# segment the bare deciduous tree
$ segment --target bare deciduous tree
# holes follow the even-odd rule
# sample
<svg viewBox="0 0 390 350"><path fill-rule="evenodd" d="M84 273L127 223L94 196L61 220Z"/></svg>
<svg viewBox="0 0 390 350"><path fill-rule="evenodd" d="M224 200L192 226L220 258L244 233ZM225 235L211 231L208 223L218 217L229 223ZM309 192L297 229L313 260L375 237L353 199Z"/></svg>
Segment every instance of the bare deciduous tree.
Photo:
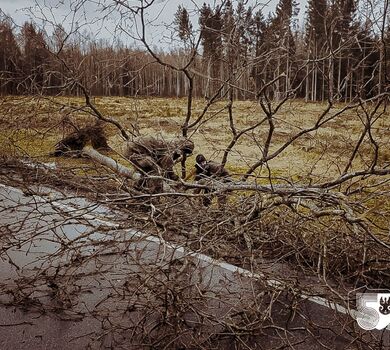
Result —
<svg viewBox="0 0 390 350"><path fill-rule="evenodd" d="M331 348L386 349L389 344L388 331L365 333L352 318L356 292L369 288L390 288L388 265L390 205L388 51L388 0L382 8L367 0L357 8L354 2L310 2L305 36L294 28L295 5L290 1L280 1L275 15L264 21L261 3L223 1L216 7L194 3L179 8L172 24L162 22L163 2L142 0L137 2L116 1L103 4L81 1L71 8L71 24L50 23L46 7L39 6L44 25L24 24L22 31L23 47L8 18L0 23L0 37L6 38L1 64L1 163L0 171L1 251L5 277L1 285L1 304L29 311L3 327L18 327L32 334L54 316L81 324L67 339L88 348L152 348L327 349ZM187 174L195 162L184 155L180 169L168 169L181 174L181 178L153 172L142 177L170 185L150 193L134 186L141 176L125 158L122 145L140 136L157 136L170 140L181 135L195 143L195 153L202 153L231 174L228 181L211 175L194 182ZM56 143L76 130L86 130L97 121L103 124L112 153L103 155L91 147L89 136L79 147L88 158L69 159L47 159L46 145L52 152ZM78 23L81 14L87 20L86 5L100 11L102 28L115 19L115 34L136 43L133 47L115 46L88 37L82 28L93 23ZM152 43L156 26L176 48L160 50ZM185 97L171 108L165 100L153 100L150 96ZM43 315L39 324L30 316L37 311ZM129 97L105 99L97 95ZM228 198L219 206L217 198Z"/></svg>

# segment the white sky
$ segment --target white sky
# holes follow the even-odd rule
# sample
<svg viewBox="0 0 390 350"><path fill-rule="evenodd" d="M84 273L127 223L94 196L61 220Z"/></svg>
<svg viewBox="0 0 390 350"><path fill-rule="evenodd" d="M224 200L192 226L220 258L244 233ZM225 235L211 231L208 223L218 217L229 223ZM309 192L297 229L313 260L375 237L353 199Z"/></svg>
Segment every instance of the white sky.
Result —
<svg viewBox="0 0 390 350"><path fill-rule="evenodd" d="M120 38L123 42L131 43L133 40L118 34L118 24L130 31L135 29L134 22L129 14L122 7L118 12L118 7L114 8L114 1L110 0L0 0L0 10L12 17L17 25L22 25L26 20L33 19L39 26L44 26L48 33L52 32L53 24L62 24L68 32L71 28L70 22L82 26L81 30L93 33L96 37L111 40ZM215 0L156 0L148 11L150 23L147 27L148 39L151 45L165 47L171 44L170 32L165 25L170 24L179 5L185 6L189 11L201 6L205 2L215 6L222 2ZM270 11L274 11L278 0L247 0L247 6L252 5L256 10L261 9L266 17ZM306 9L307 0L297 1L300 9L299 19L301 23ZM137 5L140 1L134 0L123 0L131 6ZM104 12L106 20L102 21L103 14L101 10L104 6L108 7ZM192 21L196 29L197 20L193 17ZM238 0L232 0L234 6Z"/></svg>

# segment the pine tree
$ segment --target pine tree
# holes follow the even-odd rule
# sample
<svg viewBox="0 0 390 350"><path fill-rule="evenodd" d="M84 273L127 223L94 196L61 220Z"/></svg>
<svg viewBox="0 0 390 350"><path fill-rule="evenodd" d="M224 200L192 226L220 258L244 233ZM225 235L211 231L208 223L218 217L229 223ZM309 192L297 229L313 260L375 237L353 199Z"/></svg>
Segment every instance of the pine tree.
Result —
<svg viewBox="0 0 390 350"><path fill-rule="evenodd" d="M253 66L252 71L250 75L254 82L255 86L255 92L258 92L262 86L265 78L265 70L267 54L266 35L267 26L263 15L260 9L254 16L251 25L249 29L249 33L253 47L254 59L255 64Z"/></svg>
<svg viewBox="0 0 390 350"><path fill-rule="evenodd" d="M234 11L231 1L227 1L222 9L222 23L223 21L222 34L226 69L225 70L225 79L229 76L231 77L238 72L240 72L242 78L234 83L242 88L240 89L234 89L234 93L237 99L239 97L245 98L248 87L248 78L250 75L250 69L247 65L248 59L251 51L253 40L251 36L250 30L253 20L252 10L250 6L247 10L245 7L244 1L240 0L237 5L237 7Z"/></svg>
<svg viewBox="0 0 390 350"><path fill-rule="evenodd" d="M385 47L384 56L384 62L385 66L384 75L384 82L385 86L390 86L390 21L387 22L389 23L387 26L384 38Z"/></svg>
<svg viewBox="0 0 390 350"><path fill-rule="evenodd" d="M221 8L217 6L215 9L211 9L210 5L204 3L200 11L199 23L201 30L201 37L203 49L203 56L204 62L207 68L207 73L208 77L205 92L206 97L210 96L215 93L218 86L216 79L219 79L221 75L222 51L222 17ZM215 81L213 84L210 84L211 79Z"/></svg>
<svg viewBox="0 0 390 350"><path fill-rule="evenodd" d="M294 0L280 0L276 8L275 16L272 20L270 28L271 35L273 36L274 47L279 51L275 62L274 63L277 68L274 71L274 78L284 75L286 77L282 80L278 79L275 84L275 90L274 97L278 99L290 90L292 83L291 81L294 64L295 46L294 39L292 32L292 28L295 24L295 18L299 12L297 4Z"/></svg>
<svg viewBox="0 0 390 350"><path fill-rule="evenodd" d="M180 5L179 6L177 11L175 14L175 18L174 23L179 37L182 41L186 42L191 38L192 30L192 24L190 20L188 12L186 8Z"/></svg>
<svg viewBox="0 0 390 350"><path fill-rule="evenodd" d="M334 64L333 84L336 88L334 93L337 99L348 98L348 85L351 84L351 76L347 73L351 71L351 65L350 48L352 43L350 39L354 37L356 33L356 27L354 24L357 6L356 4L357 0L341 0L337 1L333 1L328 12L330 16L330 28L328 29L331 36L331 51L336 53Z"/></svg>
<svg viewBox="0 0 390 350"><path fill-rule="evenodd" d="M23 65L26 77L27 89L41 89L44 85L46 83L45 78L46 67L48 62L49 55L47 50L43 32L41 31L37 31L33 23L26 22L22 27L23 55Z"/></svg>
<svg viewBox="0 0 390 350"><path fill-rule="evenodd" d="M13 31L11 24L12 23L10 19L6 18L0 22L0 92L3 94L14 94L18 91L16 91L18 76L18 67L20 64L20 51L17 44Z"/></svg>
<svg viewBox="0 0 390 350"><path fill-rule="evenodd" d="M306 78L306 100L308 100L310 93L311 100L324 99L325 97L325 83L328 79L325 75L325 62L319 59L327 54L329 50L327 50L327 36L326 16L328 11L327 0L309 0L308 5L306 28L306 41L308 56L312 63L311 66L307 65ZM332 62L328 63L327 69L332 69ZM309 76L309 69L311 69L311 73Z"/></svg>

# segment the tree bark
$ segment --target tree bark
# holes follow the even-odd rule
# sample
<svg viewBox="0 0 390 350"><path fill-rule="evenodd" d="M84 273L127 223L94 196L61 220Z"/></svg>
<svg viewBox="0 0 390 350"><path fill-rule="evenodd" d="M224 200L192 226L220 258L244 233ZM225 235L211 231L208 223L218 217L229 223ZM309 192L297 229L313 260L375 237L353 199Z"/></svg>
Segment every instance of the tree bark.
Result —
<svg viewBox="0 0 390 350"><path fill-rule="evenodd" d="M82 153L88 156L95 161L100 164L107 167L115 172L120 175L128 178L135 181L139 180L141 178L141 174L134 170L126 167L120 164L115 160L100 153L94 149L90 146L83 147Z"/></svg>

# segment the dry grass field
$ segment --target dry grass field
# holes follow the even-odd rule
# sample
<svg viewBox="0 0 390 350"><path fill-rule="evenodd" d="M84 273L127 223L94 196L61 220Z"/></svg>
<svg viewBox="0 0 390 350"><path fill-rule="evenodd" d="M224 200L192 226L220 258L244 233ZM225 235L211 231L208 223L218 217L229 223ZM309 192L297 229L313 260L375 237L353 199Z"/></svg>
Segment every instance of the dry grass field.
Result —
<svg viewBox="0 0 390 350"><path fill-rule="evenodd" d="M116 285L108 278L110 298L118 305L126 301L126 310L120 310L126 319L131 319L127 299L137 294L128 289L132 282L141 296L148 296L141 313L156 312L170 317L158 331L164 334L166 325L178 325L189 310L196 310L208 298L214 302L226 301L224 295L212 292L209 296L192 278L204 268L196 262L182 263L176 258L164 267L157 254L149 272L137 255L135 263L145 274L145 279L138 279L126 270L131 264L131 239L124 238L125 249L118 243L120 231L126 228L153 236L153 243L162 238L161 254L165 256L167 247L172 244L251 271L264 273L264 278L283 282L267 285L259 294L256 288L249 298L243 298L251 303L249 310L244 312L229 303L227 315L229 333L249 329L255 337L263 325L265 315L274 316L268 312L282 294L322 296L344 307L350 307L349 293L365 286L390 289L389 259L390 235L390 176L387 172L390 159L390 115L386 110L370 116L374 106L354 107L338 104L331 108L324 117L328 122L289 143L294 136L314 126L327 107L298 100L288 101L273 115L274 129L268 154L278 153L248 177L248 186L242 182L228 182L224 192L197 194L188 183L168 193L147 194L134 189L133 183L85 157L51 157L57 142L74 130L94 123L97 119L88 111L82 98L3 97L0 102L0 183L20 188L25 197L35 201L34 193L49 189L44 204L64 216L54 223L62 229L74 222L84 227L86 221L73 206L64 211L57 203L70 203L75 199L87 200L89 213L102 206L119 229L112 230L100 220L90 236L80 229L81 235L73 239L54 238L60 248L40 259L48 266L47 270L41 269L26 277L18 270L23 283L16 283L14 294L32 292L43 286L60 291L52 298L62 303L55 306L55 313L62 312L72 304L61 301L75 300L84 290L73 291L79 280L91 277L98 282L104 269L119 266L125 277L113 274ZM180 135L186 112L186 99L95 97L93 103L103 116L114 118L130 133L172 139ZM195 143L195 154L201 153L219 163L234 135L226 101L212 104L201 122L189 130L189 136ZM269 126L266 121L241 137L229 153L225 167L239 180L261 157L269 135ZM16 226L9 225L4 228L4 262L8 259L9 241L19 249L22 244L41 247L34 225L26 233L17 226L30 225L28 220L20 219ZM266 117L260 106L251 101L236 101L233 107L233 119L236 133L255 124ZM108 154L125 165L130 165L122 156L125 142L116 126L108 123L104 128L113 151ZM348 326L341 315L336 315L334 323L340 332L351 334L360 341L355 320L348 318ZM360 139L362 140L347 173L366 171L334 185L330 181L339 180ZM283 309L297 315L301 313L298 298L283 304ZM206 101L194 100L191 122L202 114ZM256 306L263 295L272 297L265 313ZM100 302L87 313L99 316L99 306L104 305L104 319L111 308ZM317 325L312 326L310 317L305 326L318 341ZM236 282L232 278L226 285L229 291L243 281L235 272ZM47 218L40 202L36 207L45 228ZM0 212L18 212L21 206L17 202L14 208L1 207ZM382 173L371 171L376 150L378 167ZM56 165L48 168L30 165L37 161ZM366 123L371 118L370 132L362 139ZM218 278L213 267L212 277L205 278L205 285ZM251 286L250 292L265 281L256 280ZM188 169L193 168L195 155L188 159ZM52 271L53 263L61 259L64 263ZM102 233L102 238L94 239L95 230ZM206 197L212 200L210 207L203 203ZM124 265L116 265L119 257L124 258ZM141 331L150 337L150 331L146 328ZM44 302L40 307L47 312L48 307ZM92 256L88 256L89 248L93 244ZM113 333L124 329L122 323ZM203 324L203 308L199 320ZM22 304L15 296L15 305ZM165 275L163 283L157 276ZM108 257L116 263L106 263ZM86 275L81 268L88 268ZM227 201L221 193L227 193Z"/></svg>
<svg viewBox="0 0 390 350"><path fill-rule="evenodd" d="M86 158L67 158L50 156L57 142L74 130L73 124L80 127L94 123L96 118L89 113L82 98L69 97L46 98L42 97L3 97L0 101L0 153L4 156L15 156L55 164L57 169L70 172L77 176L101 176L101 169ZM319 128L298 138L265 165L257 169L249 180L262 184L287 184L297 186L311 186L339 178L363 131L366 117L361 107L348 109L337 115L346 105L337 104L327 112L326 117L336 116ZM95 97L92 102L103 115L114 118L122 124L124 128L144 136L149 135L170 139L181 135L181 127L186 115L186 99ZM221 101L211 105L201 122L188 132L195 145L194 154L202 153L212 160L220 162L224 151L232 139L232 135L226 102ZM294 135L306 128L311 128L326 108L326 104L305 102L300 100L293 100L285 103L274 116L275 127L270 147L270 154L277 150ZM360 194L363 188L366 195L352 199L363 204L361 215L370 219L379 228L378 235L389 230L390 214L389 181L388 176L384 179L349 181L345 187ZM226 167L237 180L261 157L269 130L267 122L242 136L231 150L227 159ZM378 166L387 167L390 160L390 114L379 114L371 129L372 135L379 149ZM258 104L252 101L235 101L233 108L234 123L237 131L248 128L266 116ZM375 149L366 136L348 171L353 172L369 168ZM128 166L128 162L122 157L125 142L116 126L107 125L105 129L111 146L117 153L110 153L111 157ZM194 100L191 121L196 119L202 112L206 104L205 100ZM189 172L194 167L195 155L187 160ZM368 112L373 106L366 106Z"/></svg>
<svg viewBox="0 0 390 350"><path fill-rule="evenodd" d="M16 1L0 1L0 317L0 349L201 349L390 350L390 0L362 1L196 1L81 1L45 0L24 1L25 8L17 9ZM160 141L137 139L141 138L154 137Z"/></svg>
<svg viewBox="0 0 390 350"><path fill-rule="evenodd" d="M54 158L49 155L57 141L74 129L65 121L69 120L79 127L94 122L94 117L78 109L84 105L84 99L71 97L67 98L3 97L0 103L0 121L2 128L0 135L1 153L25 156L48 162L55 162L60 166L73 166L86 161ZM302 184L318 183L338 176L343 169L364 127L364 115L361 110L354 108L344 112L316 131L306 134L294 142L264 167L258 171L256 175L268 178L270 174L278 181L282 178L287 181L291 181ZM97 97L92 100L103 115L113 117L129 130L136 128L141 135L158 135L163 138L170 139L181 134L181 126L186 116L186 99L142 99L111 97ZM207 157L220 162L224 150L232 139L228 115L225 102L218 102L210 107L202 122L190 131L191 138L195 143L195 153L204 153ZM270 149L270 153L276 150L293 135L305 128L312 126L325 109L327 105L296 100L285 103L275 116L275 129ZM234 174L238 176L246 171L248 167L261 157L262 148L268 133L268 123L264 124L243 136L231 151L227 161L227 168ZM258 104L252 101L239 101L234 103L233 114L236 127L238 131L254 124L265 116ZM372 129L380 150L378 163L383 164L390 161L390 114L378 118ZM362 144L350 170L355 171L367 166L373 151L369 144ZM110 145L120 153L123 148L124 142L116 128L110 125L107 129ZM192 110L193 120L201 113L205 105L204 100L195 100ZM330 110L328 115L332 116L345 106L340 103ZM70 105L74 110L68 108L60 110L62 105ZM194 161L191 157L188 164L190 168Z"/></svg>

